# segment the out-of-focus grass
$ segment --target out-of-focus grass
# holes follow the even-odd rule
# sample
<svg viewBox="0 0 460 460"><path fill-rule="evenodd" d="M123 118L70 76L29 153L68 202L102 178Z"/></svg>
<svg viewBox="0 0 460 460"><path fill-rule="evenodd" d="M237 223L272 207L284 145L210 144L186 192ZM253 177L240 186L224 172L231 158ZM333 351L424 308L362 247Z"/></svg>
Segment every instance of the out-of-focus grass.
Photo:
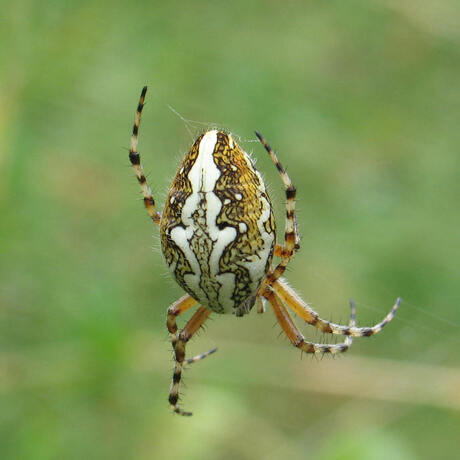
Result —
<svg viewBox="0 0 460 460"><path fill-rule="evenodd" d="M262 458L380 459L455 458L458 451L459 403L458 226L460 35L456 2L337 1L327 2L136 2L20 1L1 3L0 14L0 457L33 459ZM146 216L126 154L139 89L146 83L150 88L141 131L141 152L155 194L160 204L182 155L192 140L185 123L167 108L168 103L187 118L216 123L241 136L243 147L252 151L270 186L282 229L283 190L275 169L254 139L253 129L260 129L277 150L297 186L302 248L288 274L289 281L326 317L346 321L348 297L356 298L360 325L380 320L399 294L404 300L396 320L375 339L356 341L350 354L337 360L304 359L281 338L271 312L242 318L214 316L207 329L189 348L196 353L218 344L220 351L185 374L183 406L196 412L190 420L171 415L166 399L173 364L164 324L166 307L181 294L163 266L156 232ZM304 328L313 340L323 340L315 332ZM199 124L188 126L197 135Z"/></svg>

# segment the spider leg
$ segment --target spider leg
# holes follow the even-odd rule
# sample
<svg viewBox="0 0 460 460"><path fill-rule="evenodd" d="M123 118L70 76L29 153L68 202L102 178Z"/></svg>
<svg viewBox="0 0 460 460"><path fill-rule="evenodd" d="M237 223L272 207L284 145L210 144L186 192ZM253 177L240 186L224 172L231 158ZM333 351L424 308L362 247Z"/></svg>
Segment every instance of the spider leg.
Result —
<svg viewBox="0 0 460 460"><path fill-rule="evenodd" d="M183 313L197 304L197 301L189 295L185 295L174 303L168 308L167 321L167 327L170 334L172 345L174 350L176 345L177 339L177 330L176 317ZM185 359L186 364L191 364L203 359L218 350L214 348L210 350L194 357Z"/></svg>
<svg viewBox="0 0 460 460"><path fill-rule="evenodd" d="M167 325L175 355L175 365L169 397L169 401L176 413L187 416L193 413L184 411L178 406L179 392L183 363L193 363L202 359L216 351L216 348L202 354L185 360L185 348L186 344L190 339L201 327L212 311L204 307L199 307L179 334L177 336L177 330L176 317L198 303L191 296L187 295L177 301L168 308Z"/></svg>
<svg viewBox="0 0 460 460"><path fill-rule="evenodd" d="M161 214L156 211L154 198L151 190L148 184L140 161L140 157L137 150L138 144L138 134L140 123L141 115L147 90L147 85L142 90L135 117L130 145L129 158L132 165L141 188L144 199L144 204L148 214L156 224L160 224Z"/></svg>
<svg viewBox="0 0 460 460"><path fill-rule="evenodd" d="M170 334L171 342L174 350L175 345L177 341L177 330L176 317L188 310L194 306L198 303L194 298L187 294L179 299L175 302L168 308L167 315L167 327Z"/></svg>
<svg viewBox="0 0 460 460"><path fill-rule="evenodd" d="M193 356L195 357L185 359L185 363L188 364L192 364L200 360L205 358L211 354L217 351L217 347L216 347L212 349L199 355Z"/></svg>
<svg viewBox="0 0 460 460"><path fill-rule="evenodd" d="M317 312L310 308L297 294L293 289L286 284L284 280L277 280L272 286L273 289L289 308L291 308L294 312L308 323L325 333L329 333L356 337L369 336L373 335L381 331L385 325L393 319L401 301L399 297L390 311L381 322L371 327L360 327L339 325L320 318Z"/></svg>
<svg viewBox="0 0 460 460"><path fill-rule="evenodd" d="M276 293L271 290L267 290L265 296L273 308L276 318L282 329L292 344L296 347L307 353L328 353L335 354L345 352L348 350L352 343L352 337L348 336L345 339L343 343L331 344L320 344L307 341L296 326L285 307ZM350 318L350 327L355 326L355 306L354 302L350 302L351 311Z"/></svg>
<svg viewBox="0 0 460 460"><path fill-rule="evenodd" d="M261 314L265 312L265 305L266 299L263 297L259 295L256 298L256 302L255 302L257 309L257 313Z"/></svg>
<svg viewBox="0 0 460 460"><path fill-rule="evenodd" d="M275 244L274 246L273 255L277 257L284 257L282 256L286 254L286 251L285 246L279 244ZM295 247L296 251L300 246L296 245L296 249Z"/></svg>
<svg viewBox="0 0 460 460"><path fill-rule="evenodd" d="M295 205L296 189L284 168L279 161L274 151L259 132L256 131L255 134L263 145L270 156L278 171L285 186L286 200L286 212L285 235L285 241L284 246L279 245L275 245L275 255L281 257L282 259L274 270L267 275L266 284L270 285L276 280L282 276L291 258L300 247L300 239L297 226L297 222L295 212ZM258 292L263 292L263 290Z"/></svg>

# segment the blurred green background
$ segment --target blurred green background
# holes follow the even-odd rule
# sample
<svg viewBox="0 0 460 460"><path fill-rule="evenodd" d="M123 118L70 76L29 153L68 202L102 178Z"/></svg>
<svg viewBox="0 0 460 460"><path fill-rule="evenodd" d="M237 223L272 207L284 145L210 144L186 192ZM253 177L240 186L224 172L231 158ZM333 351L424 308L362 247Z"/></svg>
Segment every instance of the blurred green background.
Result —
<svg viewBox="0 0 460 460"><path fill-rule="evenodd" d="M280 459L458 459L460 423L459 312L459 278L460 10L455 0L431 2L384 0L187 2L45 1L15 0L0 3L0 459ZM167 400L173 362L165 326L165 309L183 293L166 271L159 248L158 231L147 216L126 154L137 101L142 85L150 86L140 134L140 152L157 201L161 203L182 156L200 131L215 124L239 135L244 149L252 152L268 184L282 229L284 191L276 171L252 132L258 128L277 150L298 189L298 219L303 244L286 277L326 319L347 322L349 297L356 299L360 326L380 321L399 295L404 299L395 321L375 338L356 340L351 351L338 359L303 357L280 335L272 312L240 318L213 315L205 331L189 344L190 355L218 346L219 352L184 373L183 408L194 411L192 419L172 415ZM337 340L323 337L297 320L307 337L316 341Z"/></svg>

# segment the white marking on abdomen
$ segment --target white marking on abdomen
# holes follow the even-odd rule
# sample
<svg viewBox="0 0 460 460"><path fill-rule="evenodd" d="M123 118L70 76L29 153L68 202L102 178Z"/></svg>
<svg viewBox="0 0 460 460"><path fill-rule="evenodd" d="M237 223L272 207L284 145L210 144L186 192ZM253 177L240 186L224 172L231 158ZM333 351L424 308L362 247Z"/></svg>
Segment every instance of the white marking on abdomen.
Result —
<svg viewBox="0 0 460 460"><path fill-rule="evenodd" d="M214 161L213 155L217 141L217 131L213 130L205 133L200 143L198 156L188 175L192 188L192 192L185 202L182 211L182 221L186 228L176 227L171 232L171 237L178 246L182 249L192 268L194 274L185 275L184 280L193 292L196 292L198 299L202 301L206 299L206 295L200 287L201 271L196 257L189 245L189 239L193 236L194 228L192 215L198 207L201 200L205 200L206 214L206 225L209 236L213 242L213 248L209 258L210 275L219 281L222 285L219 294L219 302L226 312L231 312L234 306L231 296L234 290L235 275L231 273L218 275L220 258L228 244L236 238L236 229L232 227L227 227L223 229L219 229L216 224L216 220L222 208L222 203L213 191L221 173Z"/></svg>

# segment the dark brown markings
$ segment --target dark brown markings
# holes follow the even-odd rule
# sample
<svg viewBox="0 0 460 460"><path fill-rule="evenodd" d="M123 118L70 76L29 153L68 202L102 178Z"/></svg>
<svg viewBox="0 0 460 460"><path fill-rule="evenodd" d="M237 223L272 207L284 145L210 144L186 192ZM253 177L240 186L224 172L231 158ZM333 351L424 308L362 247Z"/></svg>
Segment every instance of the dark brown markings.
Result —
<svg viewBox="0 0 460 460"><path fill-rule="evenodd" d="M249 270L244 264L264 249L264 241L258 226L258 222L264 211L263 197L267 202L266 206L272 207L267 194L261 190L263 186L252 164L249 167L246 155L235 141L232 149L229 144L229 135L223 132L218 132L216 145L214 153L214 161L221 174L216 183L214 191L223 204L228 199L230 203L223 205L215 223L221 228L229 226L234 227L237 233L236 237L225 249L219 262L219 273L235 273L235 287L232 297L236 309L240 306L253 294L254 284L262 280L252 280ZM266 232L274 235L274 218L271 212L269 219L264 223ZM246 232L239 232L239 223L246 223ZM272 250L265 268L267 271L271 262ZM240 201L235 198L236 194L242 195Z"/></svg>
<svg viewBox="0 0 460 460"><path fill-rule="evenodd" d="M286 189L286 198L289 199L294 199L296 196L296 190L294 186L293 185Z"/></svg>
<svg viewBox="0 0 460 460"><path fill-rule="evenodd" d="M140 156L138 152L130 152L129 154L129 158L132 165L139 165L140 163Z"/></svg>

